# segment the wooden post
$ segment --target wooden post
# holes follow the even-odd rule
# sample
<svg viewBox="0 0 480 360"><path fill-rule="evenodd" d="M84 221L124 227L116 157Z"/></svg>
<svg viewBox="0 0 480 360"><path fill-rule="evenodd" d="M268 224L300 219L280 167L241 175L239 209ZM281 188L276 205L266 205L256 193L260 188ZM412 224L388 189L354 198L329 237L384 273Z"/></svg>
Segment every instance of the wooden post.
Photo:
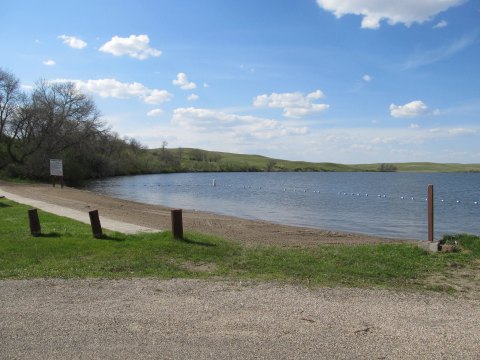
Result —
<svg viewBox="0 0 480 360"><path fill-rule="evenodd" d="M41 228L39 219L37 209L32 209L28 210L29 223L30 227L31 235L36 237L41 235Z"/></svg>
<svg viewBox="0 0 480 360"><path fill-rule="evenodd" d="M433 243L434 239L434 192L433 185L429 183L428 188L428 199L427 197L428 205L428 241Z"/></svg>
<svg viewBox="0 0 480 360"><path fill-rule="evenodd" d="M91 225L93 236L96 238L102 238L103 234L101 224L100 222L98 210L94 210L89 212L89 214Z"/></svg>
<svg viewBox="0 0 480 360"><path fill-rule="evenodd" d="M52 180L52 185L54 188L56 184L56 180L58 177L62 190L64 186L64 181L63 176L51 176Z"/></svg>
<svg viewBox="0 0 480 360"><path fill-rule="evenodd" d="M171 212L172 232L173 238L176 239L183 239L183 224L182 213L182 209L172 209Z"/></svg>

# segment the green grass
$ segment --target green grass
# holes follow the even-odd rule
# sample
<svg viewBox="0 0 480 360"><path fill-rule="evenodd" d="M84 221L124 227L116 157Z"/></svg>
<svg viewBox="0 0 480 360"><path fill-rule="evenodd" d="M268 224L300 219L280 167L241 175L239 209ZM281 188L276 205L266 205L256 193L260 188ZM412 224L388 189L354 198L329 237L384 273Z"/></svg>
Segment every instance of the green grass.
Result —
<svg viewBox="0 0 480 360"><path fill-rule="evenodd" d="M315 286L341 286L403 288L422 287L422 279L431 274L444 272L452 262L466 266L480 258L480 238L466 235L456 238L467 251L447 254L429 254L411 244L356 245L320 246L315 248L289 249L271 246L244 247L212 236L187 232L184 240L174 240L169 232L150 234L128 235L107 232L107 238L101 240L92 238L90 226L65 218L39 211L43 236L33 238L28 231L27 207L4 199L0 201L0 279L47 278L82 278L91 277L114 278L136 277L177 278L217 278L277 281Z"/></svg>
<svg viewBox="0 0 480 360"><path fill-rule="evenodd" d="M232 171L248 171L245 169L255 169L258 171L265 171L269 162L274 161L273 171L331 171L346 172L369 171L378 171L381 164L343 164L324 162L315 162L293 161L269 158L264 156L200 150L198 149L182 148L182 168L193 171L222 171L219 169L232 169ZM480 164L461 164L418 162L410 162L406 163L390 163L397 168L399 172L480 172ZM199 151L203 152L207 158L216 158L216 162L194 161L189 160L189 155L193 152ZM167 149L173 154L177 153L180 149ZM149 152L154 153L160 151L157 149L153 149Z"/></svg>

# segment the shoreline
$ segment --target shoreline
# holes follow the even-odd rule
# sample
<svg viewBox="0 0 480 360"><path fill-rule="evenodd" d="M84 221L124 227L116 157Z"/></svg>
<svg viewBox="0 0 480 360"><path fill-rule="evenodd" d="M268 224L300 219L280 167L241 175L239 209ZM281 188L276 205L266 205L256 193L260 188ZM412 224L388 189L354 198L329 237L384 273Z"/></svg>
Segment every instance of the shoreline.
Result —
<svg viewBox="0 0 480 360"><path fill-rule="evenodd" d="M387 238L362 234L287 225L259 220L251 220L207 212L183 209L184 230L203 233L218 236L234 242L249 245L275 245L289 247L307 247L319 245L340 244L358 245L367 244L418 242L420 240ZM160 230L167 230L171 229L170 207L159 205L153 205L102 195L88 190L84 190L68 187L62 189L58 186L54 188L48 184L22 184L0 181L0 187L11 193L33 199L87 213L92 210L98 210L101 216L118 221Z"/></svg>

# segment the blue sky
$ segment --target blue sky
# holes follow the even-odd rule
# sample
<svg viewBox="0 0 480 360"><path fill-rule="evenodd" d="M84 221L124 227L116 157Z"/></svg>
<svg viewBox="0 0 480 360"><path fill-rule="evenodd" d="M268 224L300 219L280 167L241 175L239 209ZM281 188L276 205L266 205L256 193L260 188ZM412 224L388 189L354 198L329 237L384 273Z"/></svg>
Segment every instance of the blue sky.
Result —
<svg viewBox="0 0 480 360"><path fill-rule="evenodd" d="M16 1L4 2L0 14L1 68L16 74L27 92L39 79L75 81L80 90L92 96L111 129L123 136L133 137L151 148L160 147L164 140L171 147L195 147L210 150L255 154L294 160L354 163L419 161L480 163L480 2L472 0L258 0L94 1Z"/></svg>

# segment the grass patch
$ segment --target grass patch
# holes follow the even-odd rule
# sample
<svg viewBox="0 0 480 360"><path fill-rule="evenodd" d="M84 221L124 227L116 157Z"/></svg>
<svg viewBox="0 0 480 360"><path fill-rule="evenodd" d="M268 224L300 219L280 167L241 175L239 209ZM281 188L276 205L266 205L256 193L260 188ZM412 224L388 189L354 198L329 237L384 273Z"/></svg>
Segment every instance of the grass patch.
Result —
<svg viewBox="0 0 480 360"><path fill-rule="evenodd" d="M422 287L422 279L433 274L445 272L454 261L460 268L480 259L480 238L468 235L458 235L455 239L462 246L463 252L430 254L411 244L355 245L332 245L301 249L287 249L273 246L245 247L212 236L195 233L187 233L183 241L173 239L170 232L132 235L108 232L106 239L99 240L92 237L90 226L65 218L39 211L43 235L36 238L29 234L27 213L28 207L3 199L0 208L0 279L46 278L82 278L91 277L114 278L137 277L178 278L208 278L217 277L237 279L270 280L317 286L341 286L401 288Z"/></svg>

